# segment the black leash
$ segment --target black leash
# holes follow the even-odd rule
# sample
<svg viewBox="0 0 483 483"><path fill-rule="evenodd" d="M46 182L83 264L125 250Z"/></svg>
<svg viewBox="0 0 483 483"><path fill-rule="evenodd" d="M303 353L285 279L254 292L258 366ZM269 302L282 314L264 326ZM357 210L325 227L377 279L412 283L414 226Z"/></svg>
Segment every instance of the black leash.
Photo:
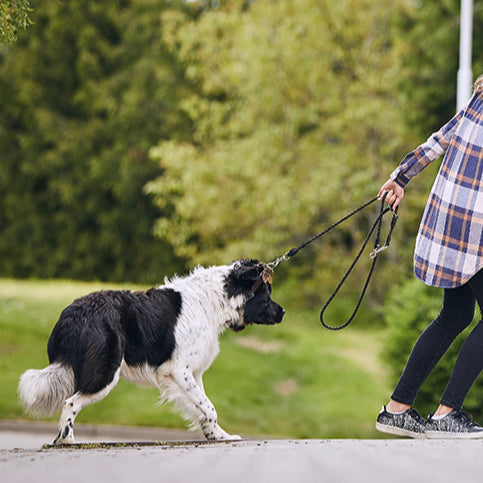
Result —
<svg viewBox="0 0 483 483"><path fill-rule="evenodd" d="M384 207L386 194L384 194L381 200L381 204L379 214L371 227L365 240L351 265L342 278L340 282L323 307L320 314L320 320L323 326L330 330L339 330L345 328L352 322L360 307L371 278L373 274L378 254L388 248L390 244L393 231L398 219L397 208L393 211L391 207ZM337 294L351 272L357 263L369 242L375 230L376 234L374 244L374 248L370 255L372 262L369 272L358 301L354 310L348 321L341 325L337 326L330 326L324 320L324 313ZM379 199L379 197L376 197L350 213L318 234L314 236L299 246L291 249L283 255L267 265L267 271L271 274L276 267L282 262L290 259L294 256L301 250L333 229L345 221L358 213ZM380 245L383 217L389 211L393 212L390 228L385 243L382 247Z"/></svg>

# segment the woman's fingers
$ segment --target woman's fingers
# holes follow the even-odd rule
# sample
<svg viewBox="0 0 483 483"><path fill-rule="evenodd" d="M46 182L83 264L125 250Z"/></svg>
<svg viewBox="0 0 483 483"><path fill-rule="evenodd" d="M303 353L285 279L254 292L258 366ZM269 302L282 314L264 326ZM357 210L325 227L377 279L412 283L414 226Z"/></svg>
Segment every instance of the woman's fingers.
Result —
<svg viewBox="0 0 483 483"><path fill-rule="evenodd" d="M381 188L378 195L379 199L382 199L394 209L399 205L404 196L404 189L392 180L388 180Z"/></svg>

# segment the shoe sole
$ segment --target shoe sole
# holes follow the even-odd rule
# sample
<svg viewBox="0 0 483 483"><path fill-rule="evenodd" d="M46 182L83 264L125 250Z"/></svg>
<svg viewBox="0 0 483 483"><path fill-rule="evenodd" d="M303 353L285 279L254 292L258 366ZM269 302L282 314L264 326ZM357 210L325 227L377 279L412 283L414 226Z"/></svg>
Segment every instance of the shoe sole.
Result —
<svg viewBox="0 0 483 483"><path fill-rule="evenodd" d="M408 430L392 426L386 425L376 422L375 427L378 431L398 436L402 436L409 437L415 439L425 439L426 437L425 433L419 433L408 431Z"/></svg>
<svg viewBox="0 0 483 483"><path fill-rule="evenodd" d="M431 439L483 439L483 431L473 432L454 432L432 431L425 431L426 438Z"/></svg>

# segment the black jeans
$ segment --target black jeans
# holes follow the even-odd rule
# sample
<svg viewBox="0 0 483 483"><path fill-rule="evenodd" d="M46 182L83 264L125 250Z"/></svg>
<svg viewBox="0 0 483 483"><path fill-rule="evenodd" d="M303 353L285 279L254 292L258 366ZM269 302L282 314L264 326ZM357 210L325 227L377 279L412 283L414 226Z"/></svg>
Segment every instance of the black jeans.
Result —
<svg viewBox="0 0 483 483"><path fill-rule="evenodd" d="M392 395L392 399L401 403L412 405L421 386L459 333L463 331L473 320L475 309L475 302L479 304L480 312L483 312L483 270L480 270L475 276L462 286L452 289L445 289L442 310L436 318L422 333L414 346L402 375ZM440 403L455 409L461 409L464 400L473 383L483 368L483 320L481 320L470 333L460 350L452 373Z"/></svg>

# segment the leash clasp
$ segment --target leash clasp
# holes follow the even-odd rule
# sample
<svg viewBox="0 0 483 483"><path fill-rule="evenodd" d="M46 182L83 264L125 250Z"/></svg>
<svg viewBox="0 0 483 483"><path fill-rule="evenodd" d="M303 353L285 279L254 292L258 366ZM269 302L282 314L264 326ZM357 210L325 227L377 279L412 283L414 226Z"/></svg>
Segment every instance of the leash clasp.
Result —
<svg viewBox="0 0 483 483"><path fill-rule="evenodd" d="M386 243L385 245L381 247L377 247L371 252L369 256L373 260L376 258L379 253L385 250L389 247Z"/></svg>
<svg viewBox="0 0 483 483"><path fill-rule="evenodd" d="M290 257L288 256L288 252L271 262L265 265L273 272L276 267L282 262L287 261Z"/></svg>

